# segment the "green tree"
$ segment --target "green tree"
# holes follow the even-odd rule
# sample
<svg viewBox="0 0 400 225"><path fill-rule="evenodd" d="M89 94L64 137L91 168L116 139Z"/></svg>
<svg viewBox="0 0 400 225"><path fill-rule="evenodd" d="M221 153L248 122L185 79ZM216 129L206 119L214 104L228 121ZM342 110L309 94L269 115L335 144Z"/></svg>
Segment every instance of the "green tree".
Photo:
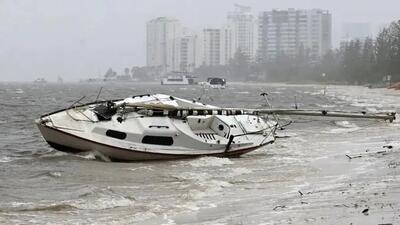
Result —
<svg viewBox="0 0 400 225"><path fill-rule="evenodd" d="M382 77L386 75L390 74L390 60L391 56L390 55L391 47L390 32L388 28L384 28L378 35L375 42L376 65L376 70L377 76Z"/></svg>
<svg viewBox="0 0 400 225"><path fill-rule="evenodd" d="M390 46L389 59L390 57L389 67L390 71L389 71L395 81L400 81L400 20L392 23L389 28Z"/></svg>
<svg viewBox="0 0 400 225"><path fill-rule="evenodd" d="M363 76L363 80L369 82L376 82L380 80L375 74L374 68L376 63L375 50L374 42L373 39L368 37L364 41L362 51L362 63L363 67L361 68L362 70Z"/></svg>

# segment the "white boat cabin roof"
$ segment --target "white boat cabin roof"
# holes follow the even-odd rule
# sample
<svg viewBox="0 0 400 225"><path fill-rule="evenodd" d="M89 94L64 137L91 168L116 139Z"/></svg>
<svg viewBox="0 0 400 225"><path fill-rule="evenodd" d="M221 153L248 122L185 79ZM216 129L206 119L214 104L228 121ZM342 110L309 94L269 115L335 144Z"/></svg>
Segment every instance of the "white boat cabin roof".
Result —
<svg viewBox="0 0 400 225"><path fill-rule="evenodd" d="M160 106L168 108L195 108L214 109L218 108L218 107L206 104L204 104L195 100L192 100L192 101L176 97L170 95L160 94L154 94L152 95L149 94L145 95L139 95L126 98L123 100L119 102L116 104L120 104L124 103L130 105L139 105L137 104L143 105Z"/></svg>

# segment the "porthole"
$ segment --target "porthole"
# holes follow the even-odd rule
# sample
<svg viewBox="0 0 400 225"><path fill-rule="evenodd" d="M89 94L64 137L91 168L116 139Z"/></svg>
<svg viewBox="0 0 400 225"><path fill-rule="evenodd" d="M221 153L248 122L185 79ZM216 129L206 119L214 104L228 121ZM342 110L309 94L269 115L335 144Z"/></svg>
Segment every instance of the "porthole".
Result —
<svg viewBox="0 0 400 225"><path fill-rule="evenodd" d="M126 134L125 132L122 132L114 130L107 130L106 133L107 136L112 137L117 139L121 139L121 140L125 139L127 135Z"/></svg>
<svg viewBox="0 0 400 225"><path fill-rule="evenodd" d="M172 137L158 136L144 136L142 140L142 143L146 144L163 145L173 145L173 139Z"/></svg>

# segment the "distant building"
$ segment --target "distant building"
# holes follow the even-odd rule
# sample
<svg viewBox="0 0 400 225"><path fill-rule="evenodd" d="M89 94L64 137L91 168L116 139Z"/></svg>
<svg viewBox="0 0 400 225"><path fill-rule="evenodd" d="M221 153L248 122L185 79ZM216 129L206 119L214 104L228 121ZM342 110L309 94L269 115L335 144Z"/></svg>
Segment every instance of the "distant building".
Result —
<svg viewBox="0 0 400 225"><path fill-rule="evenodd" d="M203 30L203 34L204 42L203 48L204 58L203 63L208 66L219 65L221 64L221 38L222 34L221 33L221 29L212 29L208 28Z"/></svg>
<svg viewBox="0 0 400 225"><path fill-rule="evenodd" d="M179 41L177 48L178 48L177 51L179 51L179 71L184 72L193 72L194 69L198 67L202 64L203 57L202 40L200 36L201 35L194 34L190 34L192 35L186 35L180 38Z"/></svg>
<svg viewBox="0 0 400 225"><path fill-rule="evenodd" d="M203 64L208 66L223 65L228 64L230 59L232 59L235 53L234 34L234 29L228 25L218 29L212 28L208 28L203 30Z"/></svg>
<svg viewBox="0 0 400 225"><path fill-rule="evenodd" d="M331 49L332 41L332 23L331 14L327 11L318 9L302 10L289 9L287 10L276 10L261 12L259 16L259 44L258 59L262 61L266 61L275 59L280 54L291 56L295 56L301 51L308 53L310 57L316 59L323 55L327 50Z"/></svg>
<svg viewBox="0 0 400 225"><path fill-rule="evenodd" d="M342 27L342 41L349 41L355 39L364 39L368 37L372 37L372 32L371 25L368 23L344 23Z"/></svg>
<svg viewBox="0 0 400 225"><path fill-rule="evenodd" d="M229 12L227 18L228 22L228 26L232 27L233 36L234 40L233 41L235 52L239 49L250 59L255 59L256 54L257 50L257 40L258 42L257 33L257 25L256 21L254 17L251 13L251 8L246 6L235 4L235 11Z"/></svg>
<svg viewBox="0 0 400 225"><path fill-rule="evenodd" d="M146 45L147 55L147 67L157 68L163 73L180 70L179 56L179 52L177 50L177 46L181 36L181 26L178 20L172 18L162 17L157 18L147 22L147 41Z"/></svg>

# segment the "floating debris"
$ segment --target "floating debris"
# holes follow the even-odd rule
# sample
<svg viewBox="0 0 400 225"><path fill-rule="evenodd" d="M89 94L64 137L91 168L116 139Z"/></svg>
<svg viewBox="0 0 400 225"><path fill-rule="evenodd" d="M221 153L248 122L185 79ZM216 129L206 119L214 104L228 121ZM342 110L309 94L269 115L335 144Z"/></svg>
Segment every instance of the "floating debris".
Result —
<svg viewBox="0 0 400 225"><path fill-rule="evenodd" d="M355 156L350 156L346 154L344 155L346 156L350 159L359 158L363 157L361 155Z"/></svg>
<svg viewBox="0 0 400 225"><path fill-rule="evenodd" d="M376 151L378 152L374 152L366 154L361 155L361 154L359 155L351 156L347 154L344 155L350 159L359 158L360 158L364 156L379 154L384 155L388 154L390 152L384 151ZM370 150L366 150L367 153Z"/></svg>
<svg viewBox="0 0 400 225"><path fill-rule="evenodd" d="M367 208L363 210L362 213L367 216L369 215L368 211L369 213L369 208Z"/></svg>
<svg viewBox="0 0 400 225"><path fill-rule="evenodd" d="M276 210L281 208L282 209L287 207L284 205L280 206L282 205L277 205L279 206L275 206L273 209L275 212Z"/></svg>
<svg viewBox="0 0 400 225"><path fill-rule="evenodd" d="M390 168L398 168L396 167L400 166L400 162L392 161L388 164L389 169Z"/></svg>
<svg viewBox="0 0 400 225"><path fill-rule="evenodd" d="M382 147L385 148L392 149L394 147L391 145L386 145Z"/></svg>

